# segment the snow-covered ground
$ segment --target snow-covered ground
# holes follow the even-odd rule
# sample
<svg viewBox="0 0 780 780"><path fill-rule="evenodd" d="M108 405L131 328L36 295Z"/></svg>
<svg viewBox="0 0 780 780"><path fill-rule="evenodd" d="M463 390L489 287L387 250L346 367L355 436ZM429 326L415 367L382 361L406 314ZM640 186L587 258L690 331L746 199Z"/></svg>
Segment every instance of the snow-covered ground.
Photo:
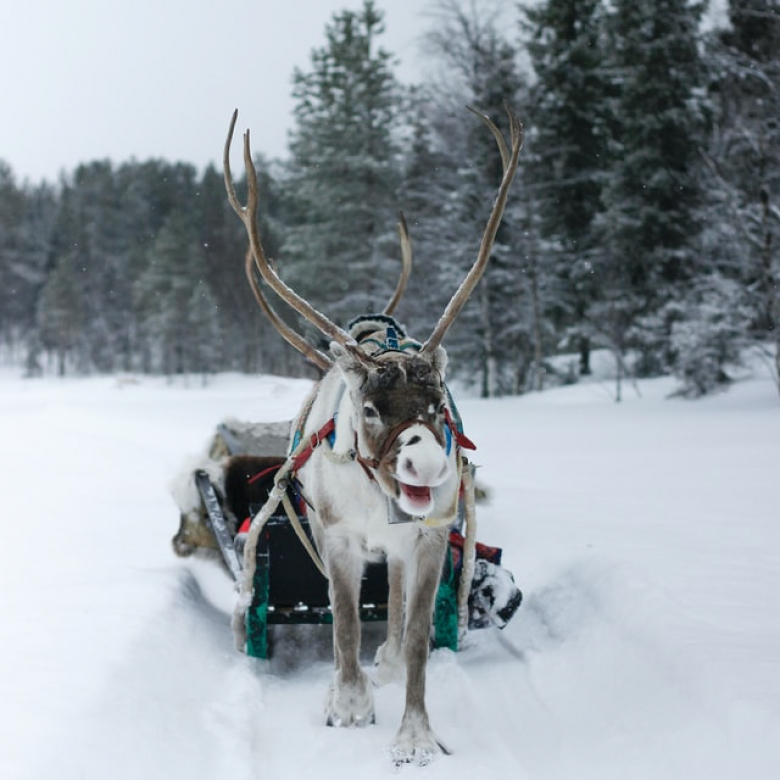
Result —
<svg viewBox="0 0 780 780"><path fill-rule="evenodd" d="M695 402L666 398L673 386L667 379L641 383L642 398L626 387L623 404L615 404L603 384L580 385L516 399L460 401L467 434L478 443L479 480L490 489L490 502L478 509L481 541L505 547L504 562L525 592L526 601L506 631L474 631L462 652L436 651L430 659L428 696L433 726L455 753L417 771L428 777L632 780L767 779L780 777L780 406L771 382L754 374L718 396ZM189 565L174 557L169 544L178 521L167 483L202 448L217 422L228 416L260 421L291 417L309 383L276 378L219 376L206 387L146 378L133 381L112 378L23 380L7 369L0 376L0 508L0 778L7 780L244 780L248 778L342 780L395 775L387 750L400 720L403 692L399 685L376 690L377 725L364 729L326 729L322 720L331 667L328 628L315 627L279 638L274 660L267 664L235 653L228 625L231 586L215 567Z"/></svg>

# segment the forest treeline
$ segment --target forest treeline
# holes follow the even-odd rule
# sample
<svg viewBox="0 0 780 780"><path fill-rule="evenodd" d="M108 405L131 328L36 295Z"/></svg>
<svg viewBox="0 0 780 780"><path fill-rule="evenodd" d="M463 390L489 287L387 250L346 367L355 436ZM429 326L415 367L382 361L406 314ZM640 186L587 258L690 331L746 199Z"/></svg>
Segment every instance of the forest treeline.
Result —
<svg viewBox="0 0 780 780"><path fill-rule="evenodd" d="M296 109L286 160L257 159L261 182L261 230L267 254L277 260L282 277L340 324L388 301L400 270L398 211L407 216L415 254L414 276L397 314L422 339L429 333L476 254L501 173L501 159L490 132L464 106L476 106L506 130L505 101L519 113L526 129L521 164L487 274L447 339L453 372L489 396L523 392L588 374L593 350L609 349L622 376L678 375L684 393L701 395L723 384L748 347L763 351L778 377L780 345L780 0L730 0L721 26L703 25L704 6L684 0L543 0L511 7L489 0L435 0L422 41L428 72L421 85L401 85L395 77L395 56L382 46L383 16L380 3L364 0L362 6L334 14L307 67L291 76ZM25 362L28 374L87 372L207 373L227 370L297 375L310 371L259 314L244 276L245 234L226 200L221 170L153 160L120 164L87 162L55 184L19 185L9 164L0 163L0 348L7 359ZM277 310L315 342L317 337L278 303Z"/></svg>

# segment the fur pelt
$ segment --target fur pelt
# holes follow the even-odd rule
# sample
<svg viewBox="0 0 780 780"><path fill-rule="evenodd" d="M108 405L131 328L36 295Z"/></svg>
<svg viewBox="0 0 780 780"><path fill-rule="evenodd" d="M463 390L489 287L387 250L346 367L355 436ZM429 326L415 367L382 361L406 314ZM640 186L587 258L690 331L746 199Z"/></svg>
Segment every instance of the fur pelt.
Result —
<svg viewBox="0 0 780 780"><path fill-rule="evenodd" d="M258 468L254 473L284 460L289 440L290 422L248 423L229 418L219 426L200 456L190 460L170 484L171 493L179 509L179 528L172 540L173 551L180 557L196 556L221 561L217 543L206 522L206 513L195 482L195 473L199 470L205 471L211 480L223 509L230 531L234 534L242 520L248 515L250 503L256 501L254 495L261 496L263 485L258 485L254 492L246 485L246 469ZM226 501L226 495L231 496L231 502Z"/></svg>

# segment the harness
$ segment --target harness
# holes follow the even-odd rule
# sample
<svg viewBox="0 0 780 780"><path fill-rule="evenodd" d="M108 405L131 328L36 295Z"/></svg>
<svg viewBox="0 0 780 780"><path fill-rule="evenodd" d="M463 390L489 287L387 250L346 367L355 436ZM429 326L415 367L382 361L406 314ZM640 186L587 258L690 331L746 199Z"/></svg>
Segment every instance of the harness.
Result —
<svg viewBox="0 0 780 780"><path fill-rule="evenodd" d="M360 454L356 431L353 449L348 453L348 459L357 462L371 482L376 480L374 472L379 469L401 433L413 425L422 425L429 429L440 446L444 446L448 458L451 452L454 439L457 448L475 450L476 446L463 432L462 421L448 387L444 385L447 402L444 413L445 419L443 433L426 421L413 419L400 422L388 432L376 456L370 459ZM394 319L386 315L364 315L353 320L349 326L351 332L363 322L372 330L367 334L357 338L359 345L373 345L377 348L369 354L374 358L389 352L419 351L422 345L418 342L407 338L403 330ZM301 415L292 442L290 456L293 460L293 475L303 467L315 450L326 440L332 447L335 440L336 416L327 421L319 430L310 436L307 444L301 448L303 434L311 407L312 398ZM383 338L375 328L378 323L384 326ZM451 410L455 412L454 418Z"/></svg>
<svg viewBox="0 0 780 780"><path fill-rule="evenodd" d="M449 526L457 514L460 497L464 499L466 531L465 536L464 567L457 599L459 630L464 631L468 621L468 594L473 573L473 554L476 537L473 474L473 468L465 457L459 456L462 449L475 450L476 446L464 433L461 419L448 388L444 385L447 401L443 431L424 421L416 420L403 421L389 431L375 458L366 458L359 453L356 432L354 446L344 457L332 453L337 427L337 413L314 433L304 439L303 432L316 395L316 387L303 407L287 459L277 472L267 501L251 523L244 548L244 578L239 587L239 596L234 615L233 627L237 637L241 634L241 622L252 599L252 587L256 566L256 547L262 530L281 502L297 536L322 574L327 578L327 570L301 524L298 514L287 492L292 483L301 492L295 476L318 448L325 444L331 448L329 455L334 458L343 458L343 462L356 461L370 480L376 481L375 474L400 434L412 425L423 424L430 430L449 456L455 442L460 490L456 492L452 506L439 518L414 518L397 510L395 519L388 513L388 522L409 522L415 520L431 527ZM373 344L378 348L370 354L374 357L389 352L419 351L421 343L407 339L401 327L391 318L384 315L373 315L352 321L350 328L362 322L373 324L379 321L385 326L383 340L374 329L365 338L356 338L360 344Z"/></svg>

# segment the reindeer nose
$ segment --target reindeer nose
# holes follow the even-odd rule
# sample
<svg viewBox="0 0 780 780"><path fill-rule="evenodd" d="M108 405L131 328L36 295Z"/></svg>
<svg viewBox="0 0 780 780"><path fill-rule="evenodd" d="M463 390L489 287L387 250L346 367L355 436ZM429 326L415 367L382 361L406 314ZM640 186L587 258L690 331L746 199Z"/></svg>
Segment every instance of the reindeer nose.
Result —
<svg viewBox="0 0 780 780"><path fill-rule="evenodd" d="M407 485L435 487L443 483L449 475L450 466L446 455L434 432L427 426L421 424L408 431L406 440L401 439L401 444L396 463L396 473L399 480Z"/></svg>

